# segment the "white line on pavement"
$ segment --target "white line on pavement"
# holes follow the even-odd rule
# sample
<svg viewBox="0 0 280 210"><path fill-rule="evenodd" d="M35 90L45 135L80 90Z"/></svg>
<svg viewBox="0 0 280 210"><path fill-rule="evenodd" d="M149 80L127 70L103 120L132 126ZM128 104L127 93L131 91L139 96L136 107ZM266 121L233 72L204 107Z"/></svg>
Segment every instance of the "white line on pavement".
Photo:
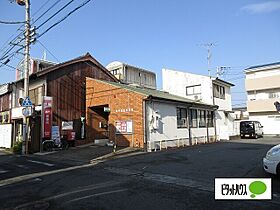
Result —
<svg viewBox="0 0 280 210"><path fill-rule="evenodd" d="M121 192L127 191L129 189L124 189L126 188L122 189L110 191L99 193L94 194L90 195L77 198L71 200L64 203L65 204L74 202L86 199L93 197L104 195L116 193Z"/></svg>
<svg viewBox="0 0 280 210"><path fill-rule="evenodd" d="M17 183L19 182L28 180L33 178L40 177L53 174L70 171L73 170L84 168L91 167L98 164L103 161L101 161L90 164L87 164L83 165L70 167L62 169L53 170L44 172L40 172L29 174L24 175L11 178L10 178L3 180L0 181L0 187L8 185Z"/></svg>
<svg viewBox="0 0 280 210"><path fill-rule="evenodd" d="M0 170L0 174L7 173L9 171L5 170Z"/></svg>
<svg viewBox="0 0 280 210"><path fill-rule="evenodd" d="M50 163L38 161L30 160L26 160L29 162L40 164L52 167L53 166L55 165Z"/></svg>

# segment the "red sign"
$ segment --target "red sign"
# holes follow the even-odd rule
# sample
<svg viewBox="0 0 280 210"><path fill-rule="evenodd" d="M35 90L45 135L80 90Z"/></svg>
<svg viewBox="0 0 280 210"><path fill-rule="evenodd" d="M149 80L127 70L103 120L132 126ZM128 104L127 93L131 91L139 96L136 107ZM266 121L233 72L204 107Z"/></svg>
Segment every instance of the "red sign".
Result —
<svg viewBox="0 0 280 210"><path fill-rule="evenodd" d="M44 96L43 100L42 113L43 117L42 118L43 122L42 124L43 126L42 130L43 130L42 134L44 139L51 139L52 121L52 97L50 97Z"/></svg>

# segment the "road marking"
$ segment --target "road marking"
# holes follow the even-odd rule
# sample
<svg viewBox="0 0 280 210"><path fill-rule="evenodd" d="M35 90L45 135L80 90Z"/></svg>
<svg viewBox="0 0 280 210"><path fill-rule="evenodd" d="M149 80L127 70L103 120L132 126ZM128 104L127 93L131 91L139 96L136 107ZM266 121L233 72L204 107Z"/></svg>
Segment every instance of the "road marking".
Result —
<svg viewBox="0 0 280 210"><path fill-rule="evenodd" d="M94 194L90 195L77 198L71 200L63 203L64 204L70 203L86 199L99 196L104 195L116 193L121 192L127 191L129 189L124 189L126 188L122 189L110 191L99 193Z"/></svg>
<svg viewBox="0 0 280 210"><path fill-rule="evenodd" d="M29 162L40 164L52 167L53 166L55 165L50 163L38 161L30 160L26 160Z"/></svg>
<svg viewBox="0 0 280 210"><path fill-rule="evenodd" d="M0 174L7 173L9 171L5 170L0 170Z"/></svg>
<svg viewBox="0 0 280 210"><path fill-rule="evenodd" d="M87 191L94 190L102 188L111 187L122 183L124 182L118 181L109 181L107 182L96 184L81 187L73 191L63 193L48 197L38 201L34 201L22 204L14 208L17 209L22 209L24 208L29 209L26 207L29 207L33 205L36 205L37 203L48 202L52 200L61 198L67 196ZM107 194L109 193L107 192L106 192Z"/></svg>
<svg viewBox="0 0 280 210"><path fill-rule="evenodd" d="M188 179L177 177L166 175L150 173L137 170L133 170L122 168L109 167L104 169L110 172L123 175L132 176L140 176L144 179L169 184L174 184L180 186L188 187L193 188L200 190L212 192L214 192L214 188L213 183L211 184L201 181L202 180L197 181L192 179Z"/></svg>
<svg viewBox="0 0 280 210"><path fill-rule="evenodd" d="M29 167L24 165L18 164L14 165L20 168L27 169L29 169Z"/></svg>
<svg viewBox="0 0 280 210"><path fill-rule="evenodd" d="M66 168L54 170L43 172L39 172L31 174L28 174L11 178L5 180L1 180L0 183L0 187L8 185L17 183L23 181L29 180L30 179L44 176L49 175L55 174L57 173L66 172L78 169L84 168L91 167L98 164L104 161L101 161L90 164L87 164L78 166L74 166Z"/></svg>
<svg viewBox="0 0 280 210"><path fill-rule="evenodd" d="M48 152L42 152L34 153L34 155L42 156L50 154L56 153L59 151L52 151Z"/></svg>

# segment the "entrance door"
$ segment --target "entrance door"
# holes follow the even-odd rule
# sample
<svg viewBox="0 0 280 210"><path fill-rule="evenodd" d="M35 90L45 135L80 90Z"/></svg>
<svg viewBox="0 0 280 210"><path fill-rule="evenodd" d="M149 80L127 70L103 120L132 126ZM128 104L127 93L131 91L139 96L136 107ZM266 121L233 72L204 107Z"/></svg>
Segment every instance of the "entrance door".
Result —
<svg viewBox="0 0 280 210"><path fill-rule="evenodd" d="M104 106L99 106L89 107L88 110L88 122L87 133L88 137L92 139L92 140L101 139L108 139L109 137L109 123L108 125L109 114L108 112L104 112L104 107L108 107L108 105L102 105Z"/></svg>

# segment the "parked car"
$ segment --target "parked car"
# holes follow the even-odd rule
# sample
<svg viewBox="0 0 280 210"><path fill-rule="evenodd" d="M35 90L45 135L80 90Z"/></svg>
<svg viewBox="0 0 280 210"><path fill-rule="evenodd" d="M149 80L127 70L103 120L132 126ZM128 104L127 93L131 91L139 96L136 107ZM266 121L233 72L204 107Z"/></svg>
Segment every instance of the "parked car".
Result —
<svg viewBox="0 0 280 210"><path fill-rule="evenodd" d="M266 157L263 158L263 167L265 171L272 174L277 174L280 178L280 144L277 145L273 147L267 152Z"/></svg>
<svg viewBox="0 0 280 210"><path fill-rule="evenodd" d="M256 138L263 136L263 126L259 123L261 122L255 121L243 121L241 122L240 123L240 134L241 138L249 137Z"/></svg>

